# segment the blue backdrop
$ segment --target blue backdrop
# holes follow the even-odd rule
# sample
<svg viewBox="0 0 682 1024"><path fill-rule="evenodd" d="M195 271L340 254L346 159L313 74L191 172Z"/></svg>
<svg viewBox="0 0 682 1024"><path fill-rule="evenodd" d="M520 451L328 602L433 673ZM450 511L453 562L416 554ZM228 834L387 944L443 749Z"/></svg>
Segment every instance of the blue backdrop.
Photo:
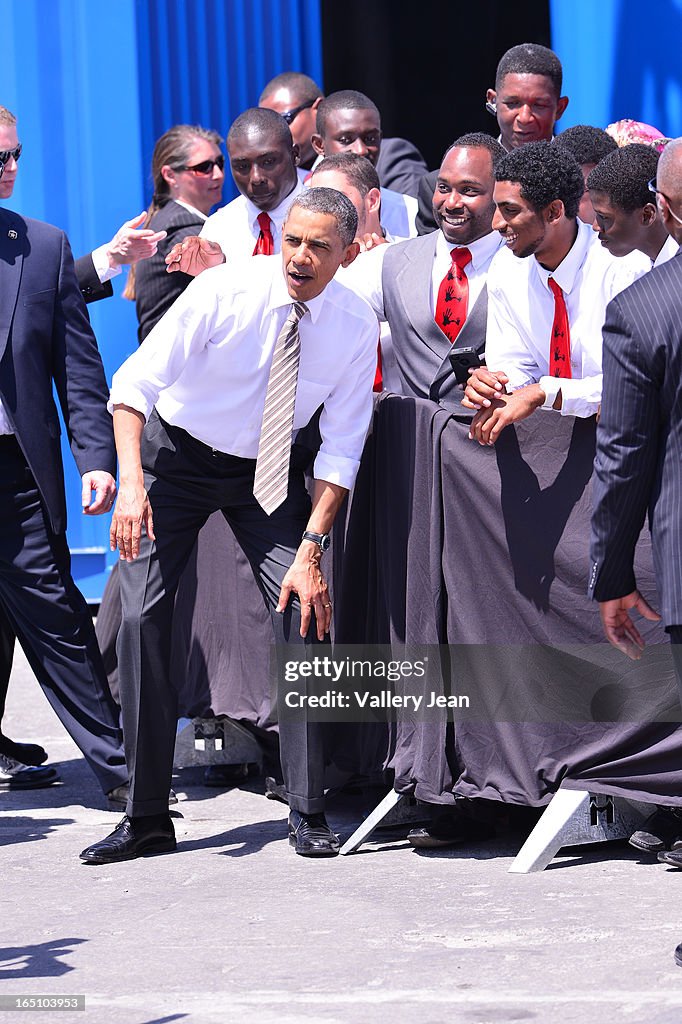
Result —
<svg viewBox="0 0 682 1024"><path fill-rule="evenodd" d="M319 0L118 0L114 3L95 3L91 0L2 0L3 57L0 63L0 103L17 115L19 136L24 146L15 192L8 205L23 214L53 223L67 230L75 255L80 255L107 241L121 224L147 207L151 192L149 172L154 141L173 123L190 122L214 128L224 136L232 120L245 108L256 104L263 85L282 70L301 70L322 82ZM69 514L68 536L73 555L74 575L88 600L99 600L113 555L108 551L109 517L87 518L80 513L80 482L70 454L64 450ZM136 346L136 321L133 304L120 299L124 278L114 281L115 297L88 307L109 377ZM226 200L236 194L229 174L225 191Z"/></svg>

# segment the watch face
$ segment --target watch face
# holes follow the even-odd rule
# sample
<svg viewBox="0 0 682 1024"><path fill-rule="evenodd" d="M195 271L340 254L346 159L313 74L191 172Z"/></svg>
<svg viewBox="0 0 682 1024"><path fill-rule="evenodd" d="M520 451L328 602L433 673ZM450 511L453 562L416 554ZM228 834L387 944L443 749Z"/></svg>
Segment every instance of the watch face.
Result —
<svg viewBox="0 0 682 1024"><path fill-rule="evenodd" d="M325 534L320 536L320 547L323 552L327 550L330 546L330 539L329 535Z"/></svg>

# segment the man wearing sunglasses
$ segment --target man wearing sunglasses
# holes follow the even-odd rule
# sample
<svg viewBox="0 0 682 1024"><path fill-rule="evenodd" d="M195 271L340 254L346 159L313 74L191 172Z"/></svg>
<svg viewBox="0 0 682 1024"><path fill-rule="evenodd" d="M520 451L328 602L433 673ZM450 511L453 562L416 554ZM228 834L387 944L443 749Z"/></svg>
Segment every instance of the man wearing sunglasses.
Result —
<svg viewBox="0 0 682 1024"><path fill-rule="evenodd" d="M81 477L84 515L97 515L109 510L114 500L116 463L111 424L106 411L106 384L101 360L78 285L68 241L59 229L0 208L0 523L0 612L5 626L0 644L0 681L10 677L13 630L54 710L88 761L106 794L127 782L118 711L110 697L89 611L70 574L70 558L65 534L66 508L58 415L52 392L55 387ZM0 148L4 173L0 179L0 201L10 198L14 187L20 153L15 116L0 106ZM5 788L30 788L30 770L0 749L0 784ZM44 759L40 748L34 748L34 765Z"/></svg>
<svg viewBox="0 0 682 1024"><path fill-rule="evenodd" d="M269 109L278 113L284 118L290 129L294 143L299 147L299 168L310 171L317 156L310 140L315 131L316 111L324 95L313 79L301 73L295 72L284 72L271 80L264 88L259 99L259 107Z"/></svg>

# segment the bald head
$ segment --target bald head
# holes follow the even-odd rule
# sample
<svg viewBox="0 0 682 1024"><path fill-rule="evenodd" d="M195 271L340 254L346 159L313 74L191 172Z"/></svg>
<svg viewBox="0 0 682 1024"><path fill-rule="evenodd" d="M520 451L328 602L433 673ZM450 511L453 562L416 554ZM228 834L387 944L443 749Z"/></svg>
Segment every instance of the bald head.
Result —
<svg viewBox="0 0 682 1024"><path fill-rule="evenodd" d="M682 244L682 138L678 138L669 142L664 149L659 160L656 175L657 199L660 215L666 229L678 244Z"/></svg>
<svg viewBox="0 0 682 1024"><path fill-rule="evenodd" d="M669 199L676 205L682 201L682 138L672 140L666 145L660 157L657 169L657 184Z"/></svg>

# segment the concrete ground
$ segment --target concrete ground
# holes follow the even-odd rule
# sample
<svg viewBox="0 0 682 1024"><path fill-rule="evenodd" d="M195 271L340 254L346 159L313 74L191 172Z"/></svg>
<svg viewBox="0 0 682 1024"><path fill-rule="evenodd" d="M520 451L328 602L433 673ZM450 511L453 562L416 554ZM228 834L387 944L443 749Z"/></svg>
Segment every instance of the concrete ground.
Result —
<svg viewBox="0 0 682 1024"><path fill-rule="evenodd" d="M286 843L286 807L262 797L262 779L226 792L203 789L200 769L184 769L175 781L183 817L175 822L180 846L175 854L104 867L83 866L77 853L115 827L119 816L103 809L96 784L40 692L22 657L17 655L5 731L15 738L43 741L61 772L62 784L41 791L0 793L0 996L85 994L86 1012L21 1011L24 1017L0 1010L0 1021L26 1019L127 1024L163 1024L174 1021L229 1024L364 1024L376 1021L464 1024L533 1021L542 1024L677 1024L682 1018L682 970L674 964L673 950L682 939L682 874L639 856L624 844L608 844L557 858L545 872L526 876L506 873L520 842L518 837L451 851L419 854L399 835L380 835L354 856L313 862L295 856ZM362 813L359 804L335 802L328 816L345 839Z"/></svg>

